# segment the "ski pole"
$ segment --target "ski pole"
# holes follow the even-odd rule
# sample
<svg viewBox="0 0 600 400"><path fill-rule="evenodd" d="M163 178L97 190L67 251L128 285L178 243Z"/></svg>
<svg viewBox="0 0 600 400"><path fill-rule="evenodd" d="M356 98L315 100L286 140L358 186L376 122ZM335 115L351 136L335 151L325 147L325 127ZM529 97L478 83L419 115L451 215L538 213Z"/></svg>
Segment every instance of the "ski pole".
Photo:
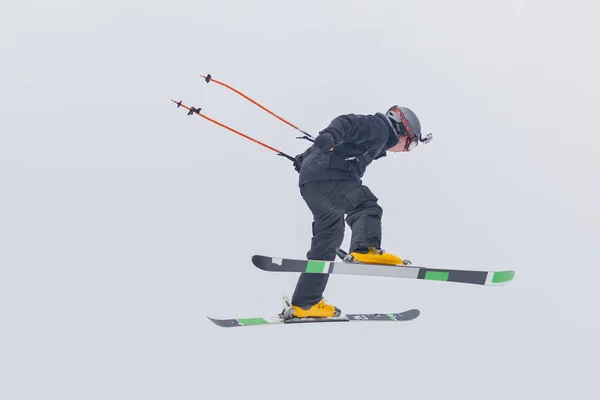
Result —
<svg viewBox="0 0 600 400"><path fill-rule="evenodd" d="M254 104L278 119L283 122L292 127L303 134L303 137L298 137L298 139L305 139L314 142L313 136L301 129L297 126L286 120L265 107L259 103L243 93L238 90L227 84L212 78L210 74L206 75L200 75L208 83L212 81L236 93Z"/></svg>
<svg viewBox="0 0 600 400"><path fill-rule="evenodd" d="M228 126L205 115L200 113L201 108L189 107L182 103L182 101L177 102L177 101L171 99L172 102L176 104L178 108L182 107L188 110L188 115L196 114L215 124L224 128L243 137L260 145L268 149L277 153L277 155L282 156L288 159L293 162L295 162L295 158L281 151L262 142L240 132Z"/></svg>

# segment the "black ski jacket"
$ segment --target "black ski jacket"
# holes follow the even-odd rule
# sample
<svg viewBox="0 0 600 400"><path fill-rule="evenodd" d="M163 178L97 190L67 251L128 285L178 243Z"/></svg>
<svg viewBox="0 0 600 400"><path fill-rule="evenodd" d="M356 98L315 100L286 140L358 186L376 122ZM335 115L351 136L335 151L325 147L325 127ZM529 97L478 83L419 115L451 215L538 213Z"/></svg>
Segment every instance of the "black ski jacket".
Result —
<svg viewBox="0 0 600 400"><path fill-rule="evenodd" d="M300 165L299 174L299 185L310 181L331 180L360 180L364 174L368 165L374 160L385 156L388 149L397 144L399 140L386 116L380 112L373 115L365 115L349 114L336 117L327 128L320 132L315 141L306 151L296 157L296 163Z"/></svg>

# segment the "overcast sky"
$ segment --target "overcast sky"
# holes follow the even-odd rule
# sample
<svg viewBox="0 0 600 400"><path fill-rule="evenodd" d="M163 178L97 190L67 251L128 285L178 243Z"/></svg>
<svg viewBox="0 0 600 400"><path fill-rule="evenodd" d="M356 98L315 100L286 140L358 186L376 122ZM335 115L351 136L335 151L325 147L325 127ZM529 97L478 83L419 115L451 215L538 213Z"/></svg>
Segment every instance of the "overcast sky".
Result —
<svg viewBox="0 0 600 400"><path fill-rule="evenodd" d="M270 399L399 398L424 399L599 398L600 357L598 305L600 216L598 107L600 102L598 5L588 1L303 1L190 1L174 3L128 0L97 2L2 2L0 21L0 399L230 399L248 396ZM372 164L363 179L383 206L383 248L427 267L488 270L515 269L516 279L508 286L490 287L373 277L331 276L325 298L347 312L396 312L418 307L422 316L411 322L258 327L223 330L205 317L269 317L281 311L281 296L292 294L298 274L266 273L251 266L252 254L304 258L309 247L311 215L299 194L296 174L289 160L172 105L170 98L201 108L205 114L290 154L301 153L309 143L295 139L297 132L233 93L199 78L208 73L248 94L314 136L340 113L373 114L396 104L412 108L435 139L408 154L393 154Z"/></svg>

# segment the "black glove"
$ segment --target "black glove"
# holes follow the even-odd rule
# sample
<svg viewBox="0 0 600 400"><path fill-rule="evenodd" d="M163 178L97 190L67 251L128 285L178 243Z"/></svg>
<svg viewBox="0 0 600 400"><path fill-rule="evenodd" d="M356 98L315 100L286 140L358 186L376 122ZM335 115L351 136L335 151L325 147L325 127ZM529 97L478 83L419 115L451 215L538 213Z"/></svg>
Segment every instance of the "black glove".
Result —
<svg viewBox="0 0 600 400"><path fill-rule="evenodd" d="M296 154L293 164L296 171L299 172L301 167L302 162L304 157L304 154L302 153L297 155Z"/></svg>
<svg viewBox="0 0 600 400"><path fill-rule="evenodd" d="M333 135L330 133L325 131L318 135L314 142L314 146L324 153L330 152L334 148L335 142Z"/></svg>

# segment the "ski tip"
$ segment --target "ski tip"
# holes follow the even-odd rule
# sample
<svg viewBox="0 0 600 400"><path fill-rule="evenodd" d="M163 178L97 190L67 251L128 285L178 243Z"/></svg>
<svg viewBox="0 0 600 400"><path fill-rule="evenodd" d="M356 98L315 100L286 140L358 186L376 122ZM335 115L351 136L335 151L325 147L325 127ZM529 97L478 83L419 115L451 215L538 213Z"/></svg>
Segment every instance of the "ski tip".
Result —
<svg viewBox="0 0 600 400"><path fill-rule="evenodd" d="M219 326L225 326L222 324L222 320L217 319L210 317L207 316L208 319L216 325Z"/></svg>
<svg viewBox="0 0 600 400"><path fill-rule="evenodd" d="M236 319L218 319L210 317L207 316L208 319L216 325L220 327L225 327L223 328L239 326L240 325Z"/></svg>
<svg viewBox="0 0 600 400"><path fill-rule="evenodd" d="M259 255L253 255L252 258L252 262L257 268L265 270L265 264L269 258L265 256Z"/></svg>
<svg viewBox="0 0 600 400"><path fill-rule="evenodd" d="M415 319L419 317L421 313L419 309L411 309L400 314L398 315L402 317L397 320L401 320L408 321Z"/></svg>

